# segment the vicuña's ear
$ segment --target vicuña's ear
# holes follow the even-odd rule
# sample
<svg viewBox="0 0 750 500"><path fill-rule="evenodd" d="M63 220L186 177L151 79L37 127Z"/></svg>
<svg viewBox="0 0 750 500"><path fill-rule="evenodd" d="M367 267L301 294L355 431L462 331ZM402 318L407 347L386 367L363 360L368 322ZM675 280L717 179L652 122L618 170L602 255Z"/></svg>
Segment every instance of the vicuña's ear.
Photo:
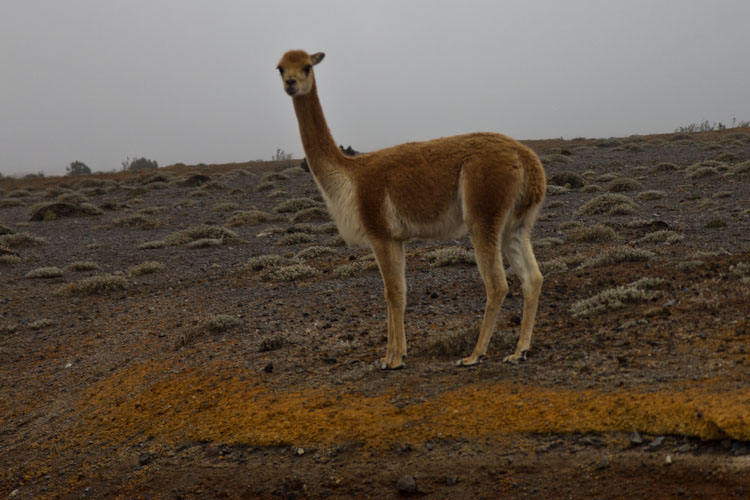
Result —
<svg viewBox="0 0 750 500"><path fill-rule="evenodd" d="M312 54L311 57L313 65L317 65L319 63L324 59L325 55L323 52L317 52L319 53Z"/></svg>

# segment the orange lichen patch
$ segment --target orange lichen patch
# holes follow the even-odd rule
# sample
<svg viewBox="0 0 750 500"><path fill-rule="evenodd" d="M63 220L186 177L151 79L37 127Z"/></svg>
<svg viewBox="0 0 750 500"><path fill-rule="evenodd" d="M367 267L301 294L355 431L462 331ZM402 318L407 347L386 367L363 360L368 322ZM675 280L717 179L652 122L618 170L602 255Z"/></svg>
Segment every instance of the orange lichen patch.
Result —
<svg viewBox="0 0 750 500"><path fill-rule="evenodd" d="M149 435L165 441L205 441L260 446L294 444L330 445L355 441L375 448L401 442L419 442L431 439L463 437L501 437L521 433L560 433L630 431L635 430L651 434L678 434L710 439L729 437L741 440L750 440L750 388L722 391L715 388L686 389L670 392L614 392L561 390L520 386L509 383L484 383L447 392L429 401L400 408L391 404L393 393L372 397L356 394L335 394L322 388L273 392L255 375L245 378L237 368L213 366L160 376L152 363L106 381L90 392L82 403L84 427L77 431L82 438L118 442L137 436Z"/></svg>

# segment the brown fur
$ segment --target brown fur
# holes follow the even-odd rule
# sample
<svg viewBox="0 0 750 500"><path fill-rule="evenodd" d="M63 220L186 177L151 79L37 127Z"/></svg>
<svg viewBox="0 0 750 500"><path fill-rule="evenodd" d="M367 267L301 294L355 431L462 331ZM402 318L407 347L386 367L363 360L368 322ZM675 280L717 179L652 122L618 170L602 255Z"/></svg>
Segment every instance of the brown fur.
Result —
<svg viewBox="0 0 750 500"><path fill-rule="evenodd" d="M406 299L403 242L415 238L444 238L468 231L475 249L478 267L487 290L487 304L477 345L471 355L458 363L466 365L475 364L485 354L507 287L501 256L503 250L521 280L524 297L524 310L519 341L515 353L505 361L518 361L529 348L542 281L530 242L530 232L546 192L546 178L542 165L534 152L516 141L500 134L476 133L401 145L350 158L340 152L327 126L319 100L312 67L323 59L323 53L309 55L303 51L290 51L283 56L278 67L287 93L292 96L303 145L312 173L345 240L352 244L366 244L373 249L383 278L388 309L388 347L380 366L384 368L401 368L406 352L403 318Z"/></svg>

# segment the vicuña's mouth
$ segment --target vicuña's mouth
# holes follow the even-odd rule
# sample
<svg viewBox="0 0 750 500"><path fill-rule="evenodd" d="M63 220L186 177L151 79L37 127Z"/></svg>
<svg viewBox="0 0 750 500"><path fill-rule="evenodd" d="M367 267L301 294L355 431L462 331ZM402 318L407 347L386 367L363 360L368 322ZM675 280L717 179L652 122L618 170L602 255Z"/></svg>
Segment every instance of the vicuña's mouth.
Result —
<svg viewBox="0 0 750 500"><path fill-rule="evenodd" d="M289 85L285 86L285 90L288 95L293 96L298 92L298 88L295 83L294 85Z"/></svg>

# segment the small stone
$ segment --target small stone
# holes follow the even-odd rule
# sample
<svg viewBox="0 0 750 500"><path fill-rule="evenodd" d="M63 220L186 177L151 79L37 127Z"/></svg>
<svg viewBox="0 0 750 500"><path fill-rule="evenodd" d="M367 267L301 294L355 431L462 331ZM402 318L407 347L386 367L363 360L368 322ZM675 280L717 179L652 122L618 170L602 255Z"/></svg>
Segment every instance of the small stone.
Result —
<svg viewBox="0 0 750 500"><path fill-rule="evenodd" d="M304 448L300 447L298 447L297 449L296 447L295 453L297 456L301 456L305 454L305 452Z"/></svg>
<svg viewBox="0 0 750 500"><path fill-rule="evenodd" d="M429 450L433 450L434 446L434 445L431 441L427 441L425 444L425 447Z"/></svg>
<svg viewBox="0 0 750 500"><path fill-rule="evenodd" d="M664 436L658 436L653 439L649 444L649 448L652 450L656 450L660 448L664 442L665 438Z"/></svg>
<svg viewBox="0 0 750 500"><path fill-rule="evenodd" d="M669 466L672 465L673 462L672 457L669 453L668 455L666 455L664 464L665 466Z"/></svg>
<svg viewBox="0 0 750 500"><path fill-rule="evenodd" d="M635 431L631 433L629 438L631 445L635 446L643 444L643 440L639 432Z"/></svg>
<svg viewBox="0 0 750 500"><path fill-rule="evenodd" d="M403 475L397 480L396 487L399 492L405 494L412 494L417 492L416 477L409 475Z"/></svg>
<svg viewBox="0 0 750 500"><path fill-rule="evenodd" d="M691 449L691 444L690 446L689 442L678 447L676 450L679 453L686 453L690 451Z"/></svg>

